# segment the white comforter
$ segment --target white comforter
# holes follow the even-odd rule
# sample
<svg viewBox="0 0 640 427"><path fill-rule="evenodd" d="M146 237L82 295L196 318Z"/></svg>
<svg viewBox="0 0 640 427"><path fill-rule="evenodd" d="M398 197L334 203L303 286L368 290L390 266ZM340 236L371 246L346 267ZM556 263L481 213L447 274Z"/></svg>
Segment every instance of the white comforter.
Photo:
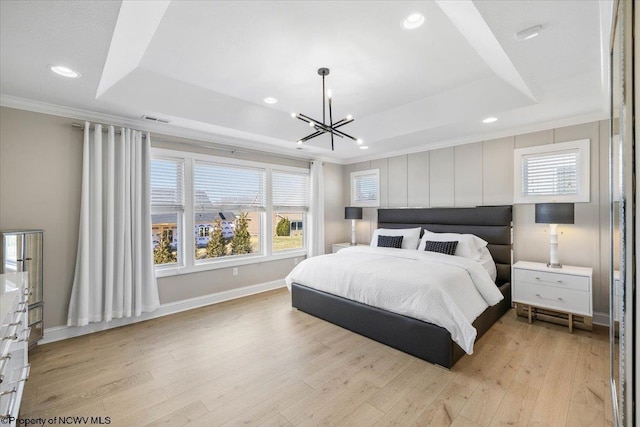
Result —
<svg viewBox="0 0 640 427"><path fill-rule="evenodd" d="M346 248L335 254L312 257L298 264L285 279L289 290L293 282L315 289L441 326L450 332L453 340L468 354L472 354L476 331L471 323L489 306L497 303L504 298L485 270L475 261L460 257L422 251L359 246Z"/></svg>

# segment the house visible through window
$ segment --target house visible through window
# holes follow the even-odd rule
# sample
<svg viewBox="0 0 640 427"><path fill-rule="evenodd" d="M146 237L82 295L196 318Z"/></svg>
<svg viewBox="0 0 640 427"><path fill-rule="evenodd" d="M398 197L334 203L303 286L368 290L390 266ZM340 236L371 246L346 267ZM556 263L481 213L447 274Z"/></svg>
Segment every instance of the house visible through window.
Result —
<svg viewBox="0 0 640 427"><path fill-rule="evenodd" d="M280 253L291 255L304 255L306 246L305 227L309 202L309 170L285 166L274 167L266 164L163 149L154 149L152 155L151 187L154 258L161 270L173 275L171 267L187 266L186 271L215 268L233 263L250 263L252 259L261 259ZM185 175L192 184L191 188L185 189Z"/></svg>
<svg viewBox="0 0 640 427"><path fill-rule="evenodd" d="M309 204L309 175L294 172L274 170L272 174L272 252L300 249L305 247L304 236L304 226Z"/></svg>
<svg viewBox="0 0 640 427"><path fill-rule="evenodd" d="M196 160L193 167L195 203L194 218L197 227L206 227L210 232L205 236L196 236L195 261L239 255L261 255L261 221L265 206L266 170L258 168L227 165Z"/></svg>

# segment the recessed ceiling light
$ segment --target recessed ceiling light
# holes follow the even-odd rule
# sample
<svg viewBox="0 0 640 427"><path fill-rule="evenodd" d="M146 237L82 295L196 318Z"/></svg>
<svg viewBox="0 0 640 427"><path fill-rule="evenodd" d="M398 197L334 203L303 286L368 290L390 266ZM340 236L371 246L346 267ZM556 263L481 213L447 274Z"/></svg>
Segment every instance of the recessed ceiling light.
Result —
<svg viewBox="0 0 640 427"><path fill-rule="evenodd" d="M492 123L497 121L498 119L495 117L488 117L481 121L486 124L488 123Z"/></svg>
<svg viewBox="0 0 640 427"><path fill-rule="evenodd" d="M359 147L361 150L365 150L369 148L368 146L361 146Z"/></svg>
<svg viewBox="0 0 640 427"><path fill-rule="evenodd" d="M76 78L80 76L81 75L77 72L69 68L64 66L57 65L55 66L51 66L50 69L55 73L62 76L70 78Z"/></svg>
<svg viewBox="0 0 640 427"><path fill-rule="evenodd" d="M515 36L516 40L520 41L527 40L531 39L539 35L540 31L542 30L542 26L541 25L538 25L531 27L521 31L515 34Z"/></svg>
<svg viewBox="0 0 640 427"><path fill-rule="evenodd" d="M419 27L424 24L425 18L422 14L418 13L414 13L410 15L403 21L402 25L404 29L414 29Z"/></svg>
<svg viewBox="0 0 640 427"><path fill-rule="evenodd" d="M264 98L264 102L268 104L274 104L278 102L279 101L275 98L271 97L266 97L268 98Z"/></svg>

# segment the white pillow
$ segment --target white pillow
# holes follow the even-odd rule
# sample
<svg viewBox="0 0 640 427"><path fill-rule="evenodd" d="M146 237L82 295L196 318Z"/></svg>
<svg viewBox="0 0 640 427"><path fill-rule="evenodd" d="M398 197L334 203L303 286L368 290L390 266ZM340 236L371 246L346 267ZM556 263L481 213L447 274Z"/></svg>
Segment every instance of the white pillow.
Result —
<svg viewBox="0 0 640 427"><path fill-rule="evenodd" d="M495 283L497 276L497 269L494 261L492 257L490 252L487 247L482 247L480 250L481 255L478 261L484 269L488 272L491 278Z"/></svg>
<svg viewBox="0 0 640 427"><path fill-rule="evenodd" d="M435 233L425 229L418 250L424 250L427 241L458 241L458 246L457 244L455 255L478 261L481 255L481 249L487 246L487 242L477 236L470 234L446 233Z"/></svg>
<svg viewBox="0 0 640 427"><path fill-rule="evenodd" d="M409 249L416 250L420 241L420 237L421 227L416 228L404 229L385 229L381 228L375 230L371 240L370 246L374 247L378 247L378 235L387 236L403 236L402 244L400 249Z"/></svg>

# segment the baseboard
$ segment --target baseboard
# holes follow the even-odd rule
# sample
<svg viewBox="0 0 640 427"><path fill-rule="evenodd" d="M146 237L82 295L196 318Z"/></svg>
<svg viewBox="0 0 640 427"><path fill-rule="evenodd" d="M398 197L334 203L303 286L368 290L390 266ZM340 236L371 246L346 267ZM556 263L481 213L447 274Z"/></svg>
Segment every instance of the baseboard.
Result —
<svg viewBox="0 0 640 427"><path fill-rule="evenodd" d="M155 311L151 313L144 313L140 316L136 317L115 319L109 322L92 323L88 325L79 327L75 326L59 326L44 329L44 338L38 342L38 345L50 343L83 335L140 322L181 312L209 305L281 288L286 286L284 280L277 280L275 281L253 285L203 296L180 301L163 304Z"/></svg>
<svg viewBox="0 0 640 427"><path fill-rule="evenodd" d="M592 320L593 318L593 324L595 324L608 327L609 325L609 314L607 313L602 313L594 312L593 315Z"/></svg>

